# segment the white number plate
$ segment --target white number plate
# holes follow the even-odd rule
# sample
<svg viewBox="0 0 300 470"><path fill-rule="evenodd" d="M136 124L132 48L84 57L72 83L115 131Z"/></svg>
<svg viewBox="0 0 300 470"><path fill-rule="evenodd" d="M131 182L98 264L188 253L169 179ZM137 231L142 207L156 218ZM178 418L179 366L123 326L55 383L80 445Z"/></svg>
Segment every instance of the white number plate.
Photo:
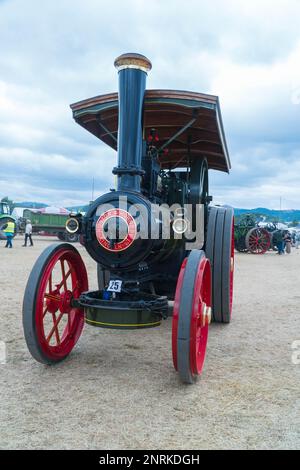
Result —
<svg viewBox="0 0 300 470"><path fill-rule="evenodd" d="M107 289L108 291L115 292L121 292L122 286L122 281L120 280L111 280Z"/></svg>

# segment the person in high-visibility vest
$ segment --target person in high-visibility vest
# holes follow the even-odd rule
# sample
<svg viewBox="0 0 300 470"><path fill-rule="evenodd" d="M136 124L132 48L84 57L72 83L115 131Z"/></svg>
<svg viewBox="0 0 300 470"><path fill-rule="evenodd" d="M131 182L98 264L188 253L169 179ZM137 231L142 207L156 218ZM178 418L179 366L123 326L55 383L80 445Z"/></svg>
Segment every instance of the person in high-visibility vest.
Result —
<svg viewBox="0 0 300 470"><path fill-rule="evenodd" d="M6 226L3 230L6 236L7 241L5 247L8 248L12 248L12 241L15 231L15 224L13 221L9 221L6 225Z"/></svg>

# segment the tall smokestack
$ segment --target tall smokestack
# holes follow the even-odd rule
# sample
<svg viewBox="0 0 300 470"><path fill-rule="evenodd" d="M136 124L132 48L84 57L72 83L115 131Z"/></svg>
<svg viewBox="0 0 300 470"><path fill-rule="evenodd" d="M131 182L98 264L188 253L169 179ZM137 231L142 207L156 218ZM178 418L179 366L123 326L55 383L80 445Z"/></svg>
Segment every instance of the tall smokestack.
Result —
<svg viewBox="0 0 300 470"><path fill-rule="evenodd" d="M116 58L114 64L118 71L119 77L119 109L118 132L118 167L114 168L113 173L118 175L118 190L127 190L140 191L140 178L143 173L141 166L142 154L142 144L143 106L147 72L151 70L152 66L151 62L143 55L131 53L127 53Z"/></svg>

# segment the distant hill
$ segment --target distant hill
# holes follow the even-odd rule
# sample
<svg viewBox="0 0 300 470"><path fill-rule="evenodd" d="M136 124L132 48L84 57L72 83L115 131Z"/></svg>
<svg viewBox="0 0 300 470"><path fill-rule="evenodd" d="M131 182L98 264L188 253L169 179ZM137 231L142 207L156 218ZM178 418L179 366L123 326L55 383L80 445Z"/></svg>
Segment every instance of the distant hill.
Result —
<svg viewBox="0 0 300 470"><path fill-rule="evenodd" d="M85 212L83 213L87 212L87 211L89 207L89 205L83 205L79 206L75 206L67 207L67 211L68 210L71 212Z"/></svg>
<svg viewBox="0 0 300 470"><path fill-rule="evenodd" d="M37 202L33 202L23 201L25 202L20 202L14 203L14 207L24 207L28 208L37 209L43 208L49 206L46 204Z"/></svg>
<svg viewBox="0 0 300 470"><path fill-rule="evenodd" d="M246 209L240 208L234 208L234 212L236 216L239 216L247 213L254 214L261 216L267 221L276 221L287 222L287 223L296 221L300 222L300 210L273 210L265 208Z"/></svg>
<svg viewBox="0 0 300 470"><path fill-rule="evenodd" d="M39 209L47 207L53 205L50 203L48 204L31 201L26 201L22 202L14 202L13 205L15 207L25 207L29 209ZM89 206L88 204L86 205L84 204L80 206L74 206L68 207L65 209L75 212L79 211L86 212Z"/></svg>

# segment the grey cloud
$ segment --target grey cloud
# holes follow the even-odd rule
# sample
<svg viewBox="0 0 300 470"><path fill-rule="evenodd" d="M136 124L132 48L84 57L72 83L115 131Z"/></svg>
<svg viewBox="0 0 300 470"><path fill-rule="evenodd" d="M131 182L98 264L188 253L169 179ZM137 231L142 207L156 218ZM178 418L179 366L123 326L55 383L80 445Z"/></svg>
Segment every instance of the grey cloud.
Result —
<svg viewBox="0 0 300 470"><path fill-rule="evenodd" d="M219 201L236 204L241 200L248 207L271 203L279 192L286 193L286 197L294 207L299 207L300 190L296 185L295 175L299 171L298 162L300 107L292 103L292 90L300 86L299 60L300 48L300 34L296 18L300 18L300 4L295 0L241 2L236 0L207 2L193 0L183 3L177 0L148 2L139 0L105 2L99 0L47 2L13 0L0 3L0 126L1 192L12 191L11 197L23 199L40 196L51 202L89 199L91 174L95 175L97 192L106 191L112 183L111 169L115 162L115 153L73 122L68 103L117 89L117 79L113 61L118 54L130 50L139 51L149 56L153 63L153 70L149 75L148 88L173 88L215 93L220 95L225 126L233 167L231 176L216 173L212 174L212 188ZM57 156L64 158L62 167L50 165ZM294 165L294 173L290 174L289 165Z"/></svg>

